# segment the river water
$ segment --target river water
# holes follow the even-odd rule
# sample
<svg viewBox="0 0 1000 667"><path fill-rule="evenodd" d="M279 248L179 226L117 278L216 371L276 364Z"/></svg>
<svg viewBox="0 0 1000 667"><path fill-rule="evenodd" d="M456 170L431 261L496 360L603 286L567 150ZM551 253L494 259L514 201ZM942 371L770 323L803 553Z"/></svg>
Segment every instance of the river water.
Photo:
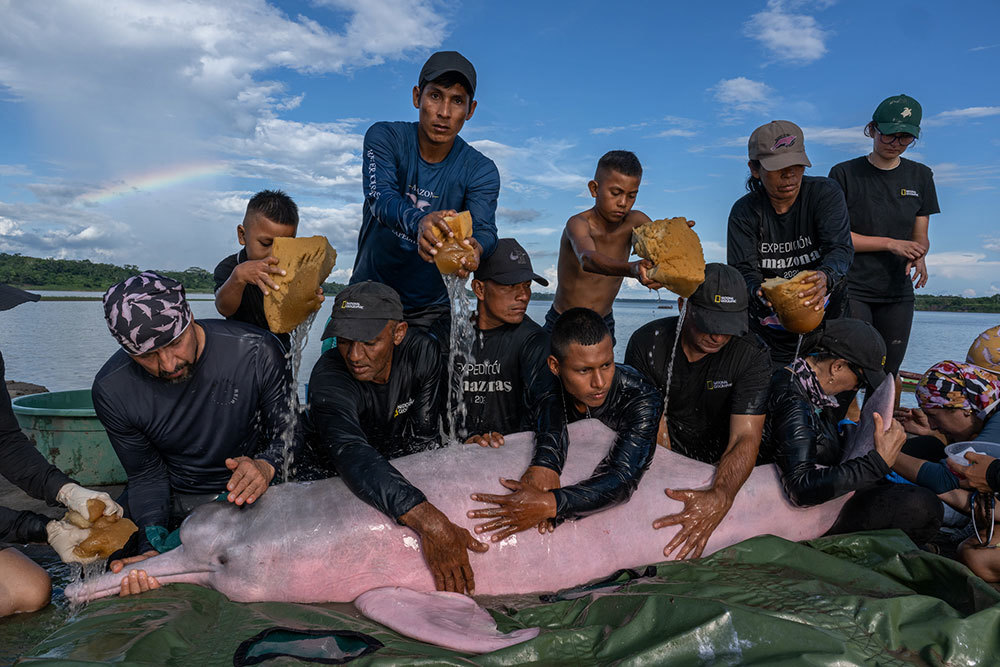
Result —
<svg viewBox="0 0 1000 667"><path fill-rule="evenodd" d="M41 384L53 391L90 387L95 374L118 347L105 326L101 301L42 301L23 305L0 313L0 346L6 365L6 379ZM981 331L1000 323L1000 314L931 312L917 312L903 369L921 373L936 362L946 359L963 360L971 342ZM665 300L640 304L619 302L614 306L617 340L615 358L621 362L629 338L634 330L652 319L677 315L676 308L669 310L657 307L669 303ZM300 383L307 382L312 368L320 355L320 338L333 300L328 299L322 312L316 317L310 332L308 348L303 352ZM191 307L196 319L218 317L210 295L191 295ZM536 301L529 304L528 315L541 324L551 301ZM64 292L40 292L47 295L101 296L97 293Z"/></svg>

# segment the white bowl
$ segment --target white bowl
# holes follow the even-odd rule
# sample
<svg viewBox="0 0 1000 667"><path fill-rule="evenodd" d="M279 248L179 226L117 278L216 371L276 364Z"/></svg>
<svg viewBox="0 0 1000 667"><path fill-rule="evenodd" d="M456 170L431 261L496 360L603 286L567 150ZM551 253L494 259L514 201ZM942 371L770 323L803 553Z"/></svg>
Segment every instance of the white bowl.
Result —
<svg viewBox="0 0 1000 667"><path fill-rule="evenodd" d="M984 454L996 458L1000 458L1000 444L980 441L965 441L951 444L945 447L945 452L949 460L958 465L968 466L970 463L964 456L964 452L970 448L975 452Z"/></svg>

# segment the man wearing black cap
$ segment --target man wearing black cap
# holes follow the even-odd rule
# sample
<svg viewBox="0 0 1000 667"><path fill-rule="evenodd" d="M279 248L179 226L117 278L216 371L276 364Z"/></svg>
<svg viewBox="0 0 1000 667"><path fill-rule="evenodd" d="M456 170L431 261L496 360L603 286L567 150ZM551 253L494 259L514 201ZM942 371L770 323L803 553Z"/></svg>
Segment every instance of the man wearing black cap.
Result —
<svg viewBox="0 0 1000 667"><path fill-rule="evenodd" d="M377 122L366 133L363 149L363 218L351 283L370 280L387 284L398 292L407 320L414 326L426 329L450 315L447 292L432 259L441 245L431 231L435 227L447 237L453 234L443 219L468 209L473 221L473 235L465 244L475 248L477 258L492 254L497 238L495 215L500 182L496 165L457 135L475 111L476 72L471 63L456 51L444 51L433 54L422 68L418 84L412 90L413 106L419 110L418 122ZM473 264L458 271L461 278L477 267Z"/></svg>
<svg viewBox="0 0 1000 667"><path fill-rule="evenodd" d="M686 503L682 513L658 519L655 528L682 523L682 529L667 547L670 552L683 544L678 557L699 557L711 533L728 511L736 494L750 474L758 454L763 427L771 365L766 347L752 334L747 333L748 296L743 278L735 268L712 262L706 265L706 281L689 297L686 315L677 341L678 317L655 320L638 329L629 340L624 361L665 392L669 376L669 396L658 436L659 442L685 455L718 466L713 486L706 490L668 490L669 497Z"/></svg>
<svg viewBox="0 0 1000 667"><path fill-rule="evenodd" d="M525 313L531 297L531 284L533 280L544 286L549 282L534 272L528 254L514 238L499 239L495 253L482 261L472 282L472 289L478 300L475 322L475 335L470 359L456 359L457 371L465 370L464 395L467 411L465 426L466 442L487 446L503 445L503 435L530 429L533 424L533 407L540 396L550 388L553 378L546 365L549 348L548 334Z"/></svg>
<svg viewBox="0 0 1000 667"><path fill-rule="evenodd" d="M337 348L326 351L317 362L310 377L310 412L318 441L315 445L317 456L336 470L357 497L420 535L423 552L439 590L473 593L474 579L466 550L485 551L487 547L450 521L392 466L389 460L424 450L436 444L440 379L440 351L433 338L403 322L403 307L395 290L383 284L367 281L350 285L336 296L331 318L322 337L337 337Z"/></svg>
<svg viewBox="0 0 1000 667"><path fill-rule="evenodd" d="M95 410L127 474L127 487L119 501L139 528L137 549L142 553L126 563L154 555L162 540L194 507L228 491L226 499L238 505L254 502L265 492L284 459L284 435L290 431L294 418L289 409L289 373L280 342L270 333L243 322L228 320L194 320L181 283L148 270L110 287L103 298L108 329L121 347L96 374L92 390ZM145 586L123 586L123 593L146 590ZM111 571L119 571L123 561L113 561Z"/></svg>

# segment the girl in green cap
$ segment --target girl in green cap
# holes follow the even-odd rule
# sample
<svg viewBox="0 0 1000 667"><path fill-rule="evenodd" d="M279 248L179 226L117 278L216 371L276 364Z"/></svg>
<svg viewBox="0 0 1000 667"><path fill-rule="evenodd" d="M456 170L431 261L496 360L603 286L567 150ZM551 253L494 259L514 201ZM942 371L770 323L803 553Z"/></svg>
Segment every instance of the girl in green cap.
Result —
<svg viewBox="0 0 1000 667"><path fill-rule="evenodd" d="M914 311L914 288L925 286L928 276L924 259L929 247L928 232L929 216L939 212L932 172L926 165L900 157L919 136L922 111L919 103L908 95L897 95L881 101L864 130L865 136L872 138L873 150L867 155L836 164L828 175L840 184L845 194L850 218L851 235L855 252L853 263L848 273L849 307L851 316L872 323L885 340L887 346L885 370L897 375L907 347Z"/></svg>

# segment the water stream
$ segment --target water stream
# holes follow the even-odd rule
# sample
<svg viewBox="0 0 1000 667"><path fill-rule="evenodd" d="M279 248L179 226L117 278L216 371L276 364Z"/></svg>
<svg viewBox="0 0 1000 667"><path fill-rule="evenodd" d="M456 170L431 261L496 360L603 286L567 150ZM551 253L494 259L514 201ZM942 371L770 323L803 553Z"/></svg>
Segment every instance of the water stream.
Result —
<svg viewBox="0 0 1000 667"><path fill-rule="evenodd" d="M667 413L669 401L670 387L675 357L678 348L682 333L682 329L688 308L689 299L685 299L682 304L679 313L675 336L668 361L665 386L664 395L664 404L663 415L665 420Z"/></svg>
<svg viewBox="0 0 1000 667"><path fill-rule="evenodd" d="M291 373L291 380L289 384L287 409L292 417L282 435L283 451L283 458L281 476L281 481L289 481L293 462L296 425L298 421L300 404L298 395L299 377L303 355L308 345L310 329L318 311L314 311L291 332L289 349L285 356Z"/></svg>
<svg viewBox="0 0 1000 667"><path fill-rule="evenodd" d="M465 280L453 274L442 276L447 290L451 307L451 321L447 364L446 401L445 409L440 422L441 445L445 446L461 442L468 410L464 399L465 385L474 337L473 317L474 311L472 301L465 287Z"/></svg>

